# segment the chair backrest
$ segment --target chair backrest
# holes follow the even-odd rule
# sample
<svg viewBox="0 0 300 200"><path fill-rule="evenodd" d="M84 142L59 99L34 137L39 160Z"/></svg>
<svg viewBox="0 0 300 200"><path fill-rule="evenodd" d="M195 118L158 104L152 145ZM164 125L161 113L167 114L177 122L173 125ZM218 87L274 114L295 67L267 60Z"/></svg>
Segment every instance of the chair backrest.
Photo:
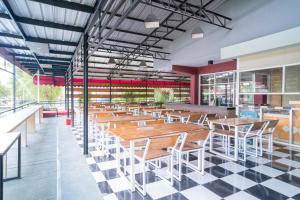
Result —
<svg viewBox="0 0 300 200"><path fill-rule="evenodd" d="M202 115L202 113L191 113L189 119L189 121L193 122L196 121L200 120L200 119Z"/></svg>
<svg viewBox="0 0 300 200"><path fill-rule="evenodd" d="M101 118L107 117L111 117L115 116L111 113L107 113L103 112L104 113L95 113L94 116L96 118Z"/></svg>
<svg viewBox="0 0 300 200"><path fill-rule="evenodd" d="M255 122L252 126L250 130L250 132L255 133L258 135L263 134L261 133L265 130L269 123L270 122L267 121L263 122Z"/></svg>
<svg viewBox="0 0 300 200"><path fill-rule="evenodd" d="M197 130L189 132L187 132L187 137L186 135L185 143L188 143L202 141L207 140L209 134L209 130L207 129L200 129L202 130Z"/></svg>
<svg viewBox="0 0 300 200"><path fill-rule="evenodd" d="M274 131L276 127L279 122L279 120L270 120L267 127L266 126L266 130L269 130L267 131L273 132Z"/></svg>
<svg viewBox="0 0 300 200"><path fill-rule="evenodd" d="M129 121L118 121L114 122L111 122L110 125L111 128L117 128L121 127L123 128L130 127L134 127L138 126L138 124L135 120L135 122Z"/></svg>
<svg viewBox="0 0 300 200"><path fill-rule="evenodd" d="M179 141L179 139L182 134L176 133L177 134L173 134L156 137L149 138L149 142L147 147L147 150L162 150L166 149L170 147L175 147Z"/></svg>
<svg viewBox="0 0 300 200"><path fill-rule="evenodd" d="M146 126L158 124L163 124L166 122L162 119L157 119L159 120L153 120L145 121L145 124Z"/></svg>

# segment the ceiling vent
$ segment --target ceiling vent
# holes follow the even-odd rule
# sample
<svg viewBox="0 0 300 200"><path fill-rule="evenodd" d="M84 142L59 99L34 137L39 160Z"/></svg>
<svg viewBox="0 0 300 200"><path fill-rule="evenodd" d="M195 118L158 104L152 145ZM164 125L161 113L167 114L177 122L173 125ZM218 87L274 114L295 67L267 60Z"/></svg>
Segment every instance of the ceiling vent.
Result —
<svg viewBox="0 0 300 200"><path fill-rule="evenodd" d="M213 64L213 60L209 60L208 63L208 65L212 65Z"/></svg>

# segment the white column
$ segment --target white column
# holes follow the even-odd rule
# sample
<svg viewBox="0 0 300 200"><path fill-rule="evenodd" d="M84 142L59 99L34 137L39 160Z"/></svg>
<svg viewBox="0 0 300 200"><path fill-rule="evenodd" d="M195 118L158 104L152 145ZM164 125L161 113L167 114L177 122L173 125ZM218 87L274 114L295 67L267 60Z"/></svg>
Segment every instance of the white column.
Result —
<svg viewBox="0 0 300 200"><path fill-rule="evenodd" d="M38 68L37 75L37 101L39 104L40 100L40 71Z"/></svg>

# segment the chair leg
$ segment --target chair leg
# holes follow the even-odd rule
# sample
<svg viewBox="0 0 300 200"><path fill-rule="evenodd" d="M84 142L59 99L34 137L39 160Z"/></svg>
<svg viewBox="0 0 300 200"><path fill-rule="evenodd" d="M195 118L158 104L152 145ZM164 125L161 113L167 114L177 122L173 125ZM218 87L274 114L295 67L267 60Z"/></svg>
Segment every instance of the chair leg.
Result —
<svg viewBox="0 0 300 200"><path fill-rule="evenodd" d="M174 179L174 173L173 175L174 171L173 173L174 169L173 170L174 165L173 167L174 163L173 161L174 157L172 155L170 159L171 159L170 166L169 165L170 169L171 174L170 172L171 176L171 184L173 187Z"/></svg>
<svg viewBox="0 0 300 200"><path fill-rule="evenodd" d="M205 146L202 150L201 163L201 174L204 175L205 160L204 158L205 156Z"/></svg>
<svg viewBox="0 0 300 200"><path fill-rule="evenodd" d="M271 133L269 136L269 148L271 154L273 151L273 136Z"/></svg>
<svg viewBox="0 0 300 200"><path fill-rule="evenodd" d="M261 135L259 139L260 143L260 156L264 155L263 154L263 139Z"/></svg>
<svg viewBox="0 0 300 200"><path fill-rule="evenodd" d="M181 159L182 156L180 152L179 151L178 164L178 176L179 174L178 180L181 181L182 169L181 170L182 166L182 157Z"/></svg>
<svg viewBox="0 0 300 200"><path fill-rule="evenodd" d="M200 150L198 150L197 161L197 168L200 170L202 162L201 160L202 160L201 154Z"/></svg>
<svg viewBox="0 0 300 200"><path fill-rule="evenodd" d="M246 161L246 151L247 147L246 144L247 146L246 137L243 141L243 161Z"/></svg>
<svg viewBox="0 0 300 200"><path fill-rule="evenodd" d="M142 164L143 169L142 172L142 189L144 197L146 194L146 182L145 184L146 180L146 174L145 167L146 169L145 162L143 159Z"/></svg>

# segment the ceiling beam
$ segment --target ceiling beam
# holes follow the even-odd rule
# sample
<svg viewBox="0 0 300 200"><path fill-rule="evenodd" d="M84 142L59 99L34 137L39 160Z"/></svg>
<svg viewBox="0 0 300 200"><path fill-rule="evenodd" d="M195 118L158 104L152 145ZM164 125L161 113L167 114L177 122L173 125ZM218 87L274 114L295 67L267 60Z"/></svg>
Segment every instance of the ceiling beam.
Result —
<svg viewBox="0 0 300 200"><path fill-rule="evenodd" d="M84 31L84 27L80 27L76 26L62 24L49 21L47 21L35 19L25 17L21 17L16 15L14 16L16 21L16 22L26 24L34 25L51 28L66 30L70 31L79 32L81 32L80 33ZM11 19L10 15L9 15L5 13L0 13L0 18Z"/></svg>
<svg viewBox="0 0 300 200"><path fill-rule="evenodd" d="M0 47L5 48L15 49L24 50L31 50L27 47L23 46L19 46L6 44L0 43Z"/></svg>
<svg viewBox="0 0 300 200"><path fill-rule="evenodd" d="M119 60L124 59L123 57L112 56L100 55L94 54L90 56L92 57L107 58L111 58ZM132 60L135 61L144 61L149 63L153 63L154 62L150 60L136 59Z"/></svg>
<svg viewBox="0 0 300 200"><path fill-rule="evenodd" d="M59 40L49 39L41 38L31 37L27 37L26 41L41 43L52 44L62 45L71 46L75 46L75 48L78 44L75 42L65 41Z"/></svg>
<svg viewBox="0 0 300 200"><path fill-rule="evenodd" d="M89 13L93 13L94 12L94 8L91 6L79 3L72 2L64 0L29 0L31 1L45 4L61 8L63 8L77 11Z"/></svg>
<svg viewBox="0 0 300 200"><path fill-rule="evenodd" d="M53 50L49 50L49 53L54 54L70 55L72 56L74 53L75 52L65 51L61 51Z"/></svg>

